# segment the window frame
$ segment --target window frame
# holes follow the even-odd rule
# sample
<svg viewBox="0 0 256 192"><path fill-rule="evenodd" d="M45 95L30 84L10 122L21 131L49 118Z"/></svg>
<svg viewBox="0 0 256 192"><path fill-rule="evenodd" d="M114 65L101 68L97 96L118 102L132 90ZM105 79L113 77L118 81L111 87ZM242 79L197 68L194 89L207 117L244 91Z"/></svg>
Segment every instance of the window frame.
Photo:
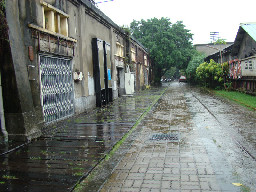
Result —
<svg viewBox="0 0 256 192"><path fill-rule="evenodd" d="M69 33L68 28L68 21L69 15L51 5L45 2L41 2L42 7L43 19L43 29L48 30L48 31L62 35L66 37L68 37Z"/></svg>

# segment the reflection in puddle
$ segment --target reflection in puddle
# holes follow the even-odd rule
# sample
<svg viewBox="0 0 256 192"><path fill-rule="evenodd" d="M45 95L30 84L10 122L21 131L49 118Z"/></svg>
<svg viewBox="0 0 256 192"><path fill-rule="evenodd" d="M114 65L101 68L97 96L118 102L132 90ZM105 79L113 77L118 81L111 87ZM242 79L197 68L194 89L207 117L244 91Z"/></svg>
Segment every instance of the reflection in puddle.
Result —
<svg viewBox="0 0 256 192"><path fill-rule="evenodd" d="M160 94L162 89L152 89L137 94L133 97L124 97L117 99L110 105L104 108L99 109L95 109L88 113L79 115L71 120L64 122L62 126L57 129L47 130L44 135L31 143L19 149L5 155L0 155L0 189L7 191L69 191L75 185L78 180L89 172L112 148L131 128L144 111L150 106L156 97ZM0 149L4 150L4 145L2 144Z"/></svg>

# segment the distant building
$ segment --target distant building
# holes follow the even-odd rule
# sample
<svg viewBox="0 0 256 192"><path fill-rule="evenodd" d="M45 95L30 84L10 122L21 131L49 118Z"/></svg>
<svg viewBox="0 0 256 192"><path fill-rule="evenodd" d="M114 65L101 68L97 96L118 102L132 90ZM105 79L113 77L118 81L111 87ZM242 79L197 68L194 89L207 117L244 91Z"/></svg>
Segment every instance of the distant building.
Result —
<svg viewBox="0 0 256 192"><path fill-rule="evenodd" d="M212 43L206 44L196 44L195 43L194 48L201 53L205 54L206 57L215 53L218 52L217 49L222 50L228 47L234 43L232 42L226 42L225 46L224 44L220 44L222 45Z"/></svg>
<svg viewBox="0 0 256 192"><path fill-rule="evenodd" d="M204 60L207 62L210 62L211 58L212 59L217 63L229 62L232 58L231 54L233 46L233 44L230 44L229 46L223 49L217 50L216 51L216 52L212 54L207 56Z"/></svg>

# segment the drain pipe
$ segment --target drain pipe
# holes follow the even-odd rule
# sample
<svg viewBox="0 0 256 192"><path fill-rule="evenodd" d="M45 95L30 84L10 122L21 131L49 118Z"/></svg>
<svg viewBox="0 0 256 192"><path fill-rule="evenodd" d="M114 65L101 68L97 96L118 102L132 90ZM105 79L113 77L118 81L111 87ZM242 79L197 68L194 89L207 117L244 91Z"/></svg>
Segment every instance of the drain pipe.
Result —
<svg viewBox="0 0 256 192"><path fill-rule="evenodd" d="M3 134L5 142L8 142L8 133L5 126L4 110L3 105L2 89L1 78L1 70L0 73L0 116L1 130Z"/></svg>

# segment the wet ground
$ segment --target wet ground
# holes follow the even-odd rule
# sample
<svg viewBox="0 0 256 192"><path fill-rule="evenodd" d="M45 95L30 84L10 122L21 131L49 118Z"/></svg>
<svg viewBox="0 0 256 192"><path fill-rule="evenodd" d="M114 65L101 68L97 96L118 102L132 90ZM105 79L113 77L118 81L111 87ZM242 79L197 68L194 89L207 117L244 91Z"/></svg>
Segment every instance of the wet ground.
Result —
<svg viewBox="0 0 256 192"><path fill-rule="evenodd" d="M228 102L207 92L203 92L184 83L173 82L164 86L168 87L163 96L128 138L105 164L98 164L119 140L127 133L140 117L166 87L143 91L131 97L121 97L105 108L92 110L88 113L66 120L56 126L49 127L39 139L7 153L11 149L16 145L23 145L21 143L6 145L1 145L0 168L0 191L72 191L77 182L81 181L76 191L209 191L256 191L256 160L256 113L233 103ZM236 186L231 183L239 183L243 186ZM87 175L93 170L90 176Z"/></svg>
<svg viewBox="0 0 256 192"><path fill-rule="evenodd" d="M227 191L231 192L238 191L256 191L256 163L255 159L256 155L256 148L255 144L256 138L256 113L240 106L222 99L214 96L207 92L203 92L186 84L174 82L172 82L155 107L144 119L138 127L134 134L129 137L130 141L130 145L126 143L126 152L122 149L116 153L119 158L114 169L104 180L99 172L105 170L104 166L99 168L97 172L93 174L92 179L87 179L82 182L78 191L134 191L214 191ZM97 180L103 181L100 184Z"/></svg>
<svg viewBox="0 0 256 192"><path fill-rule="evenodd" d="M0 191L17 191L21 192L26 191L36 192L43 191L72 191L77 182L87 176L90 171L99 163L112 148L131 128L135 124L137 120L144 112L162 92L165 88L160 88L142 91L131 97L127 96L119 98L109 105L101 109L95 109L87 113L82 114L74 118L68 119L54 126L49 126L44 132L43 136L29 143L14 142L6 144L2 142L0 153Z"/></svg>

